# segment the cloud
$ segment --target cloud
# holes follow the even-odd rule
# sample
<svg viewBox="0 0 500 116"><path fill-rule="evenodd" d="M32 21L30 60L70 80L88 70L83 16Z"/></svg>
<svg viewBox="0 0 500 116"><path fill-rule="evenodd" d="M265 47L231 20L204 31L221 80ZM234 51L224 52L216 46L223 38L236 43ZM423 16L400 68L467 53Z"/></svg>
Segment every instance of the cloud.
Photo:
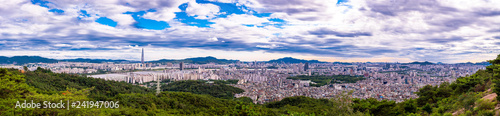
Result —
<svg viewBox="0 0 500 116"><path fill-rule="evenodd" d="M264 48L273 49L278 48L281 46L274 44L270 44L272 45L257 45L256 47L260 48Z"/></svg>
<svg viewBox="0 0 500 116"><path fill-rule="evenodd" d="M156 12L150 12L146 13L143 17L149 19L154 19L162 21L170 21L176 17L175 13L173 12L180 12L180 9L176 8L161 8Z"/></svg>
<svg viewBox="0 0 500 116"><path fill-rule="evenodd" d="M500 10L490 10L484 9L486 10L476 11L475 13L480 16L500 16Z"/></svg>
<svg viewBox="0 0 500 116"><path fill-rule="evenodd" d="M218 38L216 37L211 37L213 38L209 38L209 41L218 41Z"/></svg>
<svg viewBox="0 0 500 116"><path fill-rule="evenodd" d="M186 9L186 13L190 16L197 16L194 18L201 19L209 19L213 18L218 14L220 9L217 5L209 4L199 4L195 2L189 2L188 6Z"/></svg>
<svg viewBox="0 0 500 116"><path fill-rule="evenodd" d="M215 19L213 20L212 21L220 23L225 22L227 22L224 24L233 23L237 25L246 24L250 24L259 25L263 23L270 22L267 18L261 18L256 16L244 14L240 15L233 14L231 15L230 15L226 18Z"/></svg>
<svg viewBox="0 0 500 116"><path fill-rule="evenodd" d="M433 43L443 44L453 42L460 42L465 41L467 40L461 37L451 37L449 38L434 38L425 40L425 41Z"/></svg>
<svg viewBox="0 0 500 116"><path fill-rule="evenodd" d="M133 24L134 22L135 24L135 20L132 17L132 16L125 14L112 14L114 15L110 15L107 17L117 22L119 24L117 25L125 26L129 26ZM146 18L151 18L151 16L149 17L143 16Z"/></svg>
<svg viewBox="0 0 500 116"><path fill-rule="evenodd" d="M310 34L317 35L319 37L324 37L326 35L334 35L338 37L351 37L368 36L372 36L372 34L368 32L339 32L331 30L325 29L326 28L322 28L317 30L311 31L309 31Z"/></svg>
<svg viewBox="0 0 500 116"><path fill-rule="evenodd" d="M430 12L442 14L440 13L446 13L457 12L458 10L454 8L441 5L441 3L435 0L416 0L418 1L412 0L375 0L373 1L365 1L368 3L368 7L371 11L383 14L383 15L392 16L396 16L402 13L410 12L414 11L419 12Z"/></svg>
<svg viewBox="0 0 500 116"><path fill-rule="evenodd" d="M0 49L2 53L17 54L11 51L29 54L39 54L35 51L47 51L60 52L71 57L82 56L75 53L84 53L90 57L92 52L102 54L114 52L123 52L123 54L115 54L114 58L124 57L134 59L133 55L124 52L132 52L139 47L148 47L153 50L175 49L174 51L189 51L193 49L205 52L195 52L201 55L210 54L210 51L216 51L213 56L231 57L222 54L226 52L234 53L239 58L248 59L261 57L236 54L253 53L270 58L293 55L299 57L318 58L370 60L370 58L386 58L394 60L404 59L412 61L417 60L424 60L446 62L456 62L468 59L476 61L490 59L500 52L498 37L499 28L491 25L500 25L499 12L500 1L436 0L352 0L346 1L302 0L190 0L174 1L154 0L144 1L122 0L99 1L95 0L82 1L48 0L35 3L26 0L3 1L0 5ZM108 26L97 20L106 18L113 26ZM58 9L64 13L58 13L52 9ZM158 55L154 58L166 57ZM482 56L477 59L473 56Z"/></svg>

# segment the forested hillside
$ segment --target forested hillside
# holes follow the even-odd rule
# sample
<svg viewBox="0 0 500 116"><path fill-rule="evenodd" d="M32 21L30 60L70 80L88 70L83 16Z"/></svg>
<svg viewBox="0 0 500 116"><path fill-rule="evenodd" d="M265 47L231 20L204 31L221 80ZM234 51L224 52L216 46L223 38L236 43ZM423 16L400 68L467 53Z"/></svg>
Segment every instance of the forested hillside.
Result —
<svg viewBox="0 0 500 116"><path fill-rule="evenodd" d="M372 115L377 116L408 115L437 116L462 115L466 116L475 115L494 116L498 111L496 94L500 93L500 80L500 55L496 59L489 61L492 65L488 66L486 70L481 70L470 76L458 78L455 82L442 84L438 86L425 86L416 93L420 98L410 99L400 103L392 101L378 101L374 99L351 99L348 94L343 94L331 99L316 99L300 96L286 98L280 101L263 104L253 104L249 98L232 98L227 96L241 91L227 86L222 83L208 83L201 81L186 81L169 83L169 86L162 86L163 91L168 89L156 96L153 90L122 82L109 81L68 74L56 74L42 68L32 72L19 71L14 69L0 69L0 115L259 115L323 115L327 116L334 115ZM37 102L50 101L54 102L62 100L79 101L97 101L101 100L114 101L119 101L119 108L112 109L108 108L70 109L29 109L15 108L16 102L26 100ZM213 93L208 90L230 90L230 92ZM186 91L184 92L171 92L173 91Z"/></svg>
<svg viewBox="0 0 500 116"><path fill-rule="evenodd" d="M252 116L267 115L273 116L277 115L298 114L319 114L323 115L344 114L353 114L354 111L345 112L338 110L330 110L337 108L327 107L340 103L347 104L347 99L341 102L334 100L321 100L324 102L305 103L309 106L318 106L316 107L306 107L285 105L279 106L268 107L264 105L253 104L249 97L237 98L228 97L226 90L230 90L230 94L234 94L242 91L241 89L235 88L218 81L212 84L201 81L184 81L171 83L171 86L164 86L163 89L172 91L166 91L157 95L151 90L138 86L127 83L85 77L69 74L57 74L41 68L35 71L22 73L15 69L4 69L0 68L0 99L0 115L134 115L234 115L248 115ZM119 101L119 108L112 109L108 108L70 109L36 109L30 108L24 109L15 107L17 101L23 102L24 100L33 101L36 103L42 103L45 101L57 102L61 100L66 101ZM289 100L284 104L292 102L299 103L304 102L299 100ZM222 92L210 92L210 90L217 91L224 91ZM173 91L187 91L189 92L171 92ZM311 98L306 99L317 100Z"/></svg>
<svg viewBox="0 0 500 116"><path fill-rule="evenodd" d="M234 98L234 94L241 93L245 92L244 91L244 90L218 82L216 83L207 83L207 81L197 80L189 80L185 81L180 81L172 82L168 84L162 86L161 89L163 91L173 91L184 92L188 92L196 94L204 94L219 98L230 99Z"/></svg>
<svg viewBox="0 0 500 116"><path fill-rule="evenodd" d="M39 89L38 93L51 94L58 93L58 91L64 91L69 88L79 89L77 90L88 88L94 88L90 92L88 97L97 100L108 100L109 98L119 94L136 93L150 93L151 91L146 88L130 84L123 82L111 81L107 81L103 79L93 78L89 77L85 77L74 74L57 73L53 73L49 70L43 69L44 68L39 68L33 72L29 71L24 73L27 84L35 88Z"/></svg>

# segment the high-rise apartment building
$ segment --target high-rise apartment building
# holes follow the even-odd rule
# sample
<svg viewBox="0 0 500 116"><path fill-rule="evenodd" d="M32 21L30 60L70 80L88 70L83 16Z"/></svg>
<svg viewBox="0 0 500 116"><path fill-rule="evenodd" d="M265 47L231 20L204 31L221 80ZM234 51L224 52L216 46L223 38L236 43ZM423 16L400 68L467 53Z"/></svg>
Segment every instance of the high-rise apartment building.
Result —
<svg viewBox="0 0 500 116"><path fill-rule="evenodd" d="M307 61L304 66L304 71L307 71L309 68L309 63Z"/></svg>
<svg viewBox="0 0 500 116"><path fill-rule="evenodd" d="M184 66L183 68L183 63L182 61L179 65L179 69L182 70L183 70Z"/></svg>

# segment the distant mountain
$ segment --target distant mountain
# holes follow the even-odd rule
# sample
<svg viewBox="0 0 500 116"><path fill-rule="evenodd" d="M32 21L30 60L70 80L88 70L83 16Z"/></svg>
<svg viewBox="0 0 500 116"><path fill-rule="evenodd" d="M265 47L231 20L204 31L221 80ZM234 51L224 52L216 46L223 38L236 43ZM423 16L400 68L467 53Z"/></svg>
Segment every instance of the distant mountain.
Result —
<svg viewBox="0 0 500 116"><path fill-rule="evenodd" d="M119 60L103 59L86 59L82 58L72 59L63 59L61 60L46 58L38 56L16 56L10 57L0 56L0 64L14 64L21 65L31 63L46 63L69 62L77 62L100 63L104 62L123 63L139 63L140 61ZM178 63L182 62L186 63L199 64L215 63L220 64L227 64L239 62L239 60L218 59L211 56L205 57L200 57L181 59L177 60L173 59L164 59L153 61L147 61L147 63ZM270 63L307 63L305 62L312 63L326 63L328 62L323 62L316 60L308 60L298 59L290 57L286 57L263 62ZM416 61L409 63L402 63L405 64L418 64L423 65L444 64L440 62L436 63L428 62L429 61L421 62ZM485 61L486 62L481 62L473 63L469 62L465 63L458 63L456 64L471 65L484 65L486 66L491 65L490 63ZM333 62L335 64L339 64L350 65L353 63L339 62Z"/></svg>
<svg viewBox="0 0 500 116"><path fill-rule="evenodd" d="M436 63L428 62L429 61L422 62L414 61L416 62L406 63L407 64L414 64L427 65L431 65Z"/></svg>
<svg viewBox="0 0 500 116"><path fill-rule="evenodd" d="M206 56L208 57L202 57L190 58L178 60L168 59L163 59L155 61L150 61L147 63L178 63L182 62L184 63L201 64L213 63L222 64L226 64L239 62L239 60L235 60L219 59L216 58L211 56Z"/></svg>
<svg viewBox="0 0 500 116"><path fill-rule="evenodd" d="M309 60L297 59L290 57L283 57L285 58L276 59L268 61L267 63L283 63L281 62L286 63L307 63L305 62L310 63L325 63L327 62L323 62L316 60Z"/></svg>
<svg viewBox="0 0 500 116"><path fill-rule="evenodd" d="M458 63L456 64L467 65L487 65L485 66L492 65L488 62L484 61L485 62L480 62L474 63L470 62L464 63Z"/></svg>
<svg viewBox="0 0 500 116"><path fill-rule="evenodd" d="M57 63L58 61L59 60L44 58L45 57L35 56L18 56L8 57L0 56L0 64L19 64L36 63Z"/></svg>
<svg viewBox="0 0 500 116"><path fill-rule="evenodd" d="M346 65L352 65L352 63L342 62L333 62L333 64L337 64ZM366 63L370 63L372 62L368 62Z"/></svg>
<svg viewBox="0 0 500 116"><path fill-rule="evenodd" d="M491 65L491 63L484 61L486 62L479 62L473 64L477 65Z"/></svg>
<svg viewBox="0 0 500 116"><path fill-rule="evenodd" d="M10 57L0 56L0 64L14 64L21 65L31 63L48 63L67 62L86 62L93 63L112 62L118 63L127 62L133 62L135 61L119 60L100 59L85 59L81 58L75 59L65 59L61 60L46 58L38 56L16 56Z"/></svg>
<svg viewBox="0 0 500 116"><path fill-rule="evenodd" d="M78 62L99 63L105 62L124 63L138 63L139 61L120 60L102 59L86 59L82 58L72 59L65 59L59 60L55 59L51 59L38 56L20 56L8 57L0 56L0 64L17 64L19 65L31 63L47 63L68 62ZM182 62L186 63L201 64L213 63L222 64L235 63L239 61L239 60L218 59L214 57L209 56L207 57L202 57L190 58L178 60L165 59L154 61L147 61L147 63L178 63Z"/></svg>

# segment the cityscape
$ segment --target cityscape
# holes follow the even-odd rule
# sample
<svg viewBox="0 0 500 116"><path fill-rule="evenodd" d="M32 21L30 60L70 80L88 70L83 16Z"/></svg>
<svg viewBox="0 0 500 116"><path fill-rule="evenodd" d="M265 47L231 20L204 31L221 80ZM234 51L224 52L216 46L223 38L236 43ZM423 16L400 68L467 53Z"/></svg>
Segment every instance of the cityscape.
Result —
<svg viewBox="0 0 500 116"><path fill-rule="evenodd" d="M412 98L414 99L418 97L415 93L421 88L426 85L431 85L436 86L444 82L450 83L461 77L465 77L474 74L477 70L484 69L488 65L482 64L466 63L450 64L423 62L401 63L343 63L339 62L333 63L324 62L314 63L308 63L312 61L296 59L288 57L276 60L282 62L239 62L224 64L218 64L213 62L209 62L205 64L175 63L149 63L144 60L144 48L142 50L140 63L117 63L109 62L97 63L75 62L41 63L31 63L24 65L5 65L1 68L14 68L22 70L26 66L28 70L33 71L39 67L51 70L56 73L81 74L85 74L89 77L115 81L122 81L148 88L153 87L156 83L150 83L165 80L179 81L186 80L238 80L237 84L231 84L231 86L238 87L246 91L239 94L235 94L235 98L242 97L248 97L252 99L254 103L258 103L262 104L268 102L279 101L286 97L299 96L305 96L315 98L332 98L344 92L353 92L351 97L364 99L373 98L380 100L389 100L400 102ZM310 79L286 79L289 77L298 76L301 75L311 76L318 75L324 76L347 75L353 77L358 76L364 78L353 83L330 83L319 86L309 86L316 83ZM290 59L302 61L297 63L284 63L286 59ZM206 57L207 59L216 58L210 57Z"/></svg>
<svg viewBox="0 0 500 116"><path fill-rule="evenodd" d="M0 116L153 116L500 116L500 0L0 0Z"/></svg>

